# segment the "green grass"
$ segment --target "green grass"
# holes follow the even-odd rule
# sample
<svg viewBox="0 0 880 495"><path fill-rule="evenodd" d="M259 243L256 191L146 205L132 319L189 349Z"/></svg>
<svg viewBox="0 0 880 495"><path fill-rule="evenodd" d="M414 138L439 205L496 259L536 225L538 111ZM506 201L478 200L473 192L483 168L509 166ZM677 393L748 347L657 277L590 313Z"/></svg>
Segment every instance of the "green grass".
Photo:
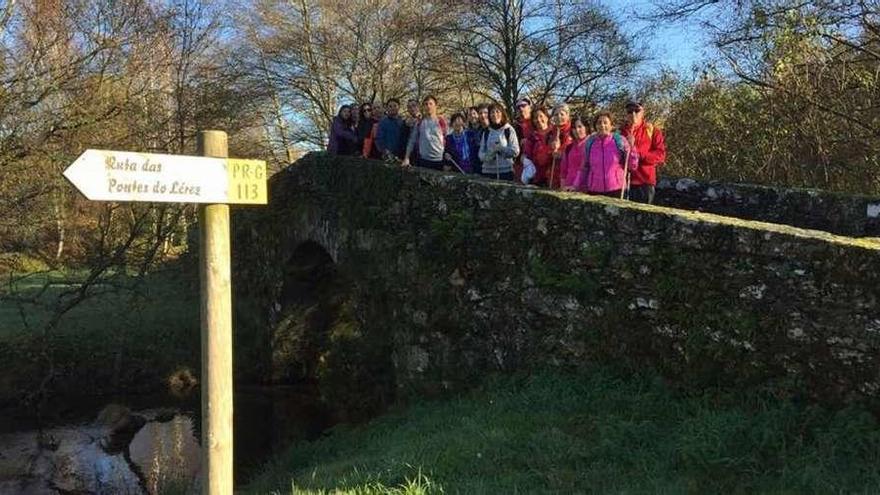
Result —
<svg viewBox="0 0 880 495"><path fill-rule="evenodd" d="M533 376L495 379L480 389L456 399L421 403L386 415L360 427L339 427L317 442L295 445L269 465L243 493L315 494L403 494L426 493L495 494L588 493L667 494L740 493L794 494L875 493L880 489L880 428L872 415L857 409L830 411L754 395L709 394L699 397L679 397L659 380L648 378L622 378L605 370L586 375L544 373Z"/></svg>
<svg viewBox="0 0 880 495"><path fill-rule="evenodd" d="M89 290L90 296L64 316L58 330L100 328L108 326L121 317L128 317L129 323L142 322L144 326L158 326L168 322L168 318L178 318L191 312L190 307L195 303L197 311L197 288L193 291L188 282L171 270L148 274L142 281L127 275L111 275L105 280L92 286ZM86 271L62 271L52 270L16 276L14 280L4 279L1 296L13 296L8 298L0 296L0 335L15 336L28 331L37 331L46 323L55 307L73 295L86 276Z"/></svg>
<svg viewBox="0 0 880 495"><path fill-rule="evenodd" d="M62 393L72 392L89 395L114 394L158 389L170 372L182 367L198 369L199 333L198 285L173 269L167 269L138 280L122 273L92 287L93 294L64 315L55 328L43 336L43 330L54 309L65 300L85 276L85 272L39 272L13 282L3 281L2 295L33 300L21 302L7 297L0 298L0 402L12 401L35 390L45 374L48 356L52 357L55 367L54 389Z"/></svg>

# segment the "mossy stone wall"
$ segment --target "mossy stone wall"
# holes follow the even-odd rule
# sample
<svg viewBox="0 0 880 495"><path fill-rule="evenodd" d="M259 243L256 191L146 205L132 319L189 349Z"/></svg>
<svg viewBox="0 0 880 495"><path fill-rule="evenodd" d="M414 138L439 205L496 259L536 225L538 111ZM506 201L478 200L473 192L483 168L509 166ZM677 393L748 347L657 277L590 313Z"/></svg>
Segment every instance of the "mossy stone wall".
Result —
<svg viewBox="0 0 880 495"><path fill-rule="evenodd" d="M240 333L270 342L272 330L284 311L279 301L286 266L297 247L308 241L322 245L351 283L351 310L358 328L347 332L348 339L327 354L351 353L342 362L364 387L373 385L392 395L405 391L431 392L459 388L490 372L611 362L635 368L649 367L686 386L756 386L828 401L876 398L880 351L880 242L578 194L560 193L417 169L406 170L370 161L312 153L271 179L269 208L239 210L235 217L234 273Z"/></svg>
<svg viewBox="0 0 880 495"><path fill-rule="evenodd" d="M698 181L688 178L662 177L658 182L656 201L659 205L713 213L746 219L777 223L818 230L849 236L864 237L880 237L880 197L852 195L809 189L784 188L756 185Z"/></svg>

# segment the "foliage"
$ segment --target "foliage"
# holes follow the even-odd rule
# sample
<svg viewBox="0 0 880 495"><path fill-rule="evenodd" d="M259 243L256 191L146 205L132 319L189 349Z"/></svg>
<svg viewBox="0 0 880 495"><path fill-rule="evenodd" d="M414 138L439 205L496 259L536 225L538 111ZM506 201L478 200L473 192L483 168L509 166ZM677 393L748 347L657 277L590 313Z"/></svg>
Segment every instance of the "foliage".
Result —
<svg viewBox="0 0 880 495"><path fill-rule="evenodd" d="M559 294L571 294L582 300L591 301L600 289L598 281L592 279L590 275L579 270L575 272L564 272L536 256L529 258L529 273L534 279L538 286Z"/></svg>
<svg viewBox="0 0 880 495"><path fill-rule="evenodd" d="M0 403L37 406L48 397L73 392L95 395L158 391L165 388L167 376L182 368L197 370L199 341L197 281L171 272L169 266L169 271L155 273L144 279L119 273L90 289L96 292L70 310L54 332L44 335L41 330L54 318L56 305L70 297L89 272L43 272L16 280L14 290L21 298L14 300L6 298L0 300L0 360L3 364L3 378L0 382Z"/></svg>
<svg viewBox="0 0 880 495"><path fill-rule="evenodd" d="M0 291L0 305L28 308L34 315L27 328L36 385L33 395L42 395L54 388L51 382L62 375L59 340L79 304L113 293L121 300L127 300L161 261L176 257L194 231L194 208L182 205L93 203L85 200L63 178L60 172L87 148L194 154L197 130L220 128L232 134L231 155L243 151L253 158L265 156L261 134L249 130L259 125L254 106L265 101L238 83L237 74L224 64L228 47L221 42L222 10L203 0L177 0L166 2L91 0L60 2L30 0L6 3L0 16L0 203L0 272L5 276ZM25 287L37 279L45 282L41 288ZM12 257L36 262L6 262Z"/></svg>
<svg viewBox="0 0 880 495"><path fill-rule="evenodd" d="M260 150L244 142L250 138L244 130L254 126L253 103L262 101L236 83L235 73L224 66L224 47L216 42L221 28L220 10L201 0L177 0L160 4L141 1L84 0L72 2L28 1L7 3L5 11L9 16L0 37L0 252L13 251L42 256L53 263L80 264L98 241L118 245L119 237L100 230L102 221L117 234L147 217L146 231L173 242L180 239L194 219L192 213L179 206L98 205L83 200L60 174L85 148L116 149L170 153L194 153L197 130L219 128L236 135L230 149Z"/></svg>
<svg viewBox="0 0 880 495"><path fill-rule="evenodd" d="M692 87L675 103L666 124L669 153L669 172L676 175L709 179L816 188L873 194L880 191L880 172L877 166L880 152L873 140L863 141L856 135L848 134L843 121L829 121L827 116L800 108L794 102L781 100L781 96L775 92L741 83L732 83L716 77L706 76Z"/></svg>
<svg viewBox="0 0 880 495"><path fill-rule="evenodd" d="M421 472L431 483L426 493L870 493L880 482L880 429L875 418L858 408L835 411L783 402L754 392L737 396L719 392L698 396L681 396L652 376L625 377L606 368L580 375L549 371L530 376L495 378L476 391L451 400L419 403L357 427L337 427L329 436L312 443L296 445L265 468L265 473L247 487L245 493L284 493L293 484L295 493L378 493L396 493L374 487L399 485Z"/></svg>
<svg viewBox="0 0 880 495"><path fill-rule="evenodd" d="M430 231L432 235L429 245L429 249L432 256L439 260L446 259L464 259L475 241L475 232L476 224L473 212L468 210L452 211L445 216L432 219Z"/></svg>
<svg viewBox="0 0 880 495"><path fill-rule="evenodd" d="M877 139L880 134L880 71L880 29L876 2L705 1L665 0L656 12L659 21L700 20L709 33L727 71L708 69L678 104L669 123L670 149L674 150L673 167L680 173L719 179L738 179L764 183L814 187L876 194L880 189L880 147Z"/></svg>

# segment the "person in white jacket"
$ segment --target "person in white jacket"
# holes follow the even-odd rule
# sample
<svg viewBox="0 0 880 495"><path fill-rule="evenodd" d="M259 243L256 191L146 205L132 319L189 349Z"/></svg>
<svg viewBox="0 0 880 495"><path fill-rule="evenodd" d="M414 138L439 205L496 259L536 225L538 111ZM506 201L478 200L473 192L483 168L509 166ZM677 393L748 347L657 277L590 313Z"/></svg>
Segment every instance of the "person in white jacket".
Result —
<svg viewBox="0 0 880 495"><path fill-rule="evenodd" d="M520 152L520 147L515 129L509 124L504 108L497 104L492 104L489 108L489 114L490 124L488 132L483 135L480 143L479 156L482 163L482 176L509 181L514 181L513 167L514 161Z"/></svg>

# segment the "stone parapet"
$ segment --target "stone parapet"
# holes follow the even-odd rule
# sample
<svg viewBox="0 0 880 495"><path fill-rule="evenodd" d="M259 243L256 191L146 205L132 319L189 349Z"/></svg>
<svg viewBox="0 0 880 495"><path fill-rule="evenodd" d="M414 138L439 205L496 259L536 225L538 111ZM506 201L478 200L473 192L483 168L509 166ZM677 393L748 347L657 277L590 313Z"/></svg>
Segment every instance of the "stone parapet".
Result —
<svg viewBox="0 0 880 495"><path fill-rule="evenodd" d="M765 387L776 392L834 402L877 398L880 368L880 242L799 228L584 195L540 190L511 184L418 169L407 170L363 160L311 154L270 180L270 208L240 211L236 218L235 276L240 302L249 310L251 325L240 331L264 332L283 316L282 292L287 264L297 247L308 241L322 246L349 280L359 329L351 339L369 349L387 349L390 381L397 390L451 390L491 372L610 362L635 369L650 368L686 386Z"/></svg>
<svg viewBox="0 0 880 495"><path fill-rule="evenodd" d="M809 189L782 188L756 185L698 181L689 178L663 177L658 180L656 201L658 205L713 213L745 219L776 223L858 237L880 237L880 197L852 195Z"/></svg>

